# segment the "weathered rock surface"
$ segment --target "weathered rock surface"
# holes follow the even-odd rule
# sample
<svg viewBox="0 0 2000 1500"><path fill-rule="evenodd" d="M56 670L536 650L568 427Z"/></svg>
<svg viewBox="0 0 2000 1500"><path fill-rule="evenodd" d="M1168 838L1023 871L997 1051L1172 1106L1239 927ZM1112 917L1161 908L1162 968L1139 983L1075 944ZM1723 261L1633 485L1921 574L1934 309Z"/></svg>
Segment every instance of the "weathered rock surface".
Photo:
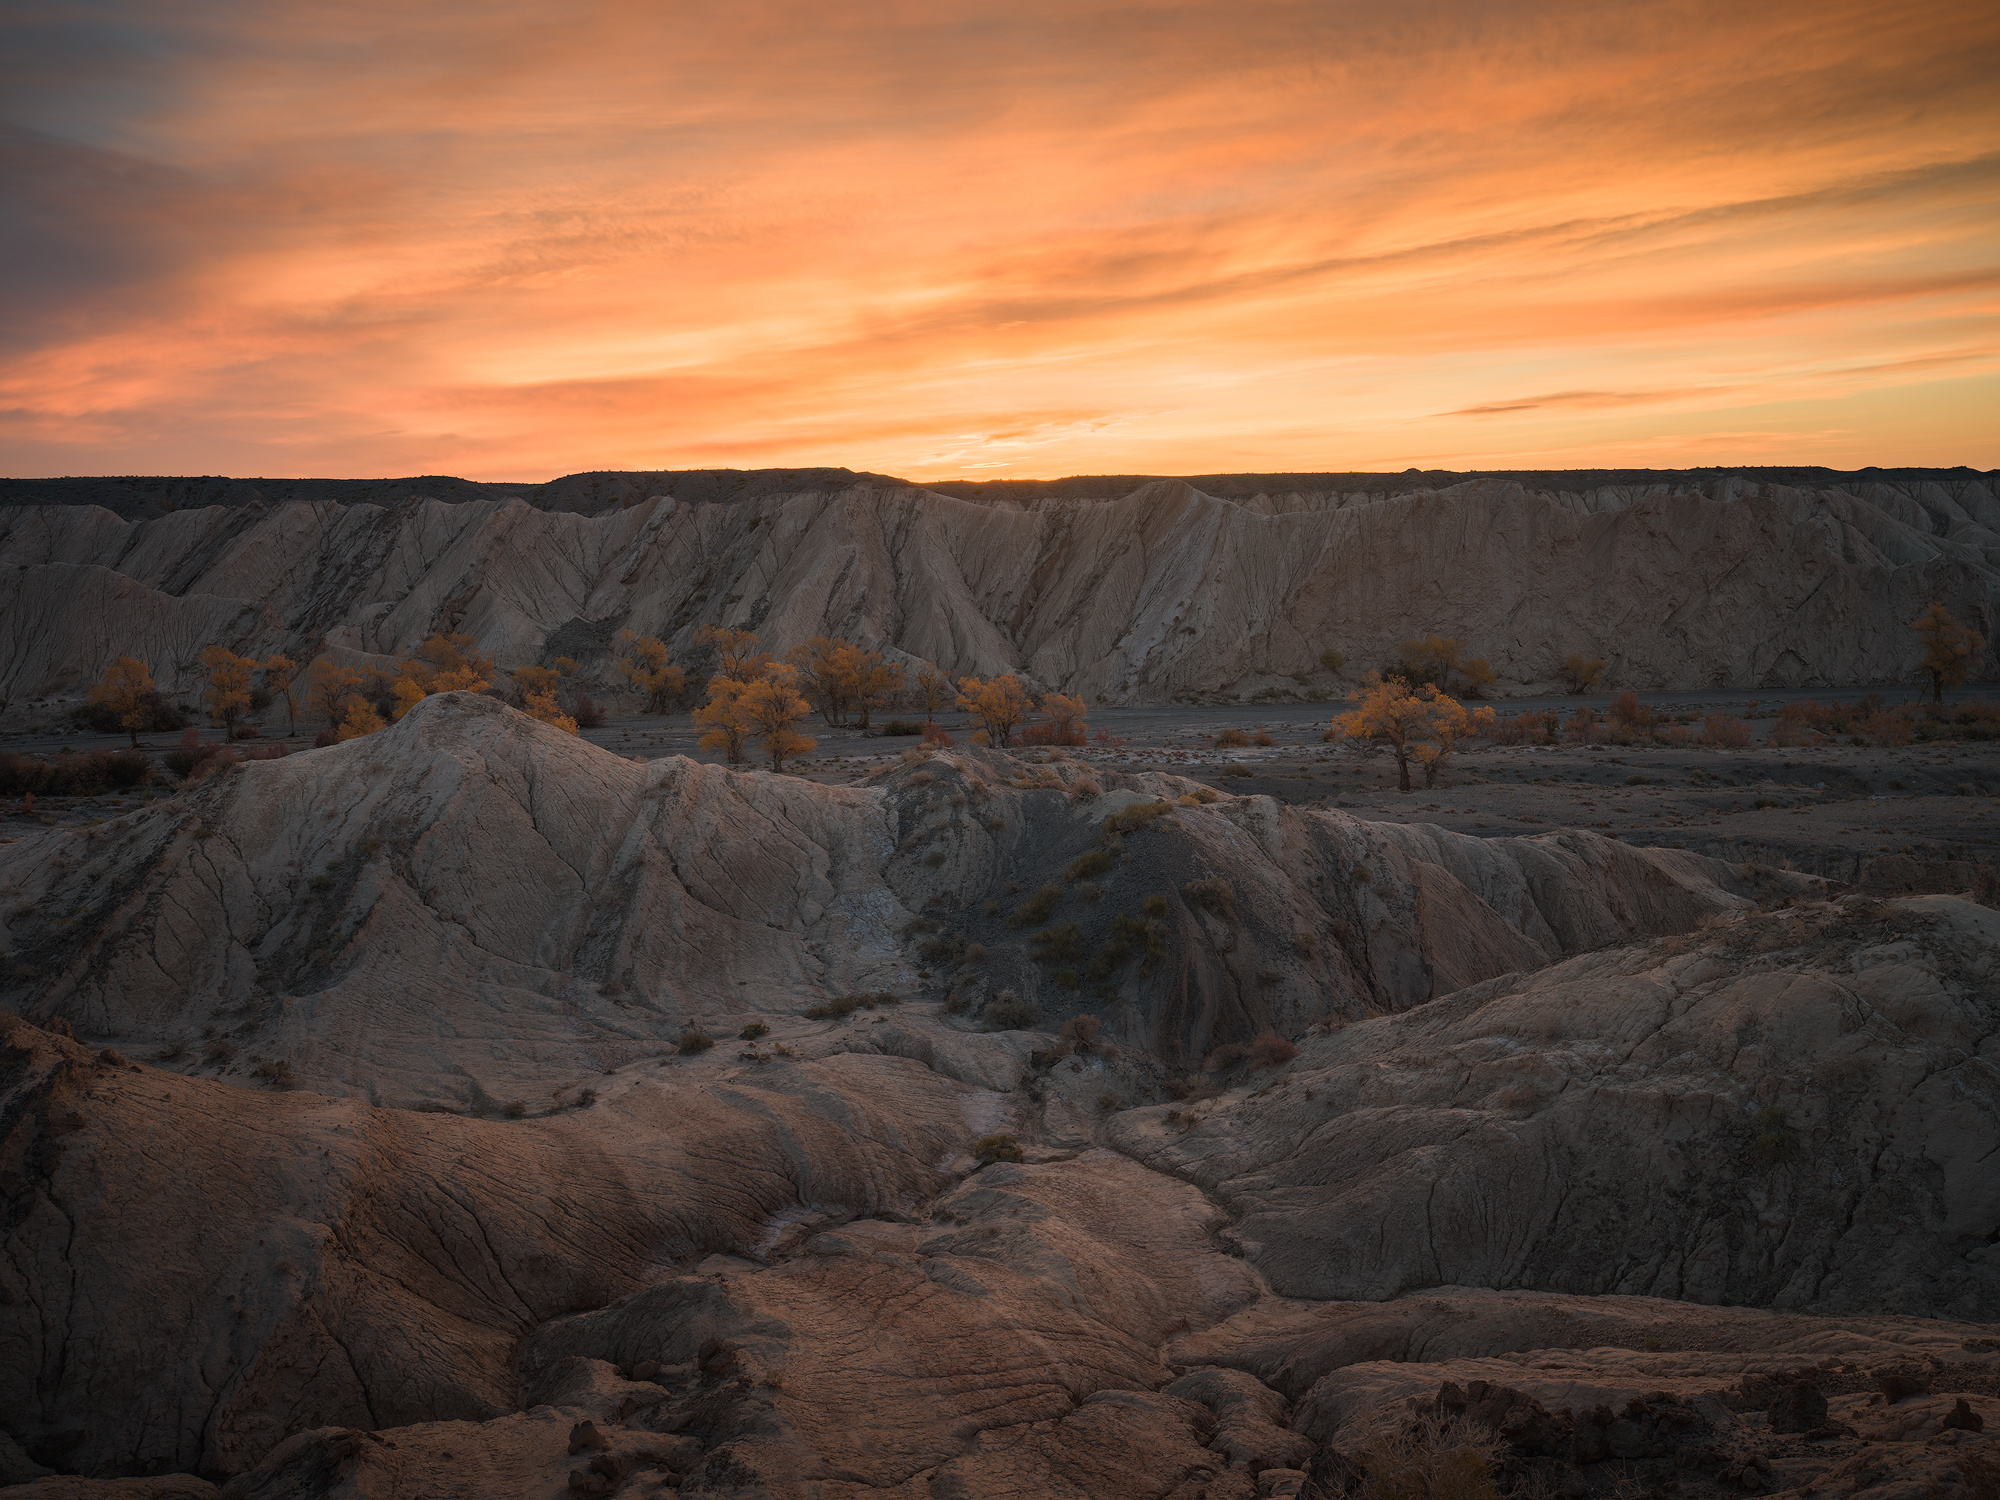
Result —
<svg viewBox="0 0 2000 1500"><path fill-rule="evenodd" d="M492 1418L518 1406L517 1343L524 1332L576 1309L600 1306L714 1250L752 1257L803 1209L842 1217L918 1211L953 1181L937 1164L963 1152L983 1114L977 1094L902 1059L842 1057L794 1066L782 1060L712 1088L646 1069L606 1080L596 1107L548 1118L490 1122L372 1108L303 1092L269 1095L104 1060L72 1042L5 1020L5 1258L0 1263L0 1408L21 1447L81 1472L144 1472L148 1466L234 1473L301 1425L391 1427L421 1420Z"/></svg>
<svg viewBox="0 0 2000 1500"><path fill-rule="evenodd" d="M1166 802L1192 785L1167 776L1106 774L967 751L901 767L869 788L833 788L673 759L631 763L476 694L431 697L390 730L349 744L230 769L171 803L0 849L13 968L0 993L32 1020L59 1018L98 1043L154 1051L177 1046L239 1076L284 1062L288 1080L385 1102L493 1109L658 1052L692 1022L727 1030L858 990L943 999L947 981L918 977L978 941L995 955L959 981L966 995L1010 988L1042 1003L1046 1015L1097 1008L1121 1042L1185 1067L1219 1041L1415 1004L1474 982L1615 941L1688 929L1751 905L1732 867L1678 851L1631 848L1584 832L1491 840L1283 807L1267 798ZM1070 892L1038 923L1076 924L1068 989L1013 913L1023 889ZM1114 940L1120 919L1158 926L1084 996L1075 976ZM1184 886L1220 878L1236 892L1229 912L1196 908ZM1064 873L1091 851L1110 861L1087 900ZM1135 805L1161 812L1121 837L1107 821Z"/></svg>
<svg viewBox="0 0 2000 1500"><path fill-rule="evenodd" d="M1953 897L1879 903L1863 900L1746 918L1718 936L1609 950L1468 988L1415 1010L1308 1039L1284 1078L1253 1096L1126 1112L1109 1126L1110 1140L1143 1161L1211 1188L1232 1212L1246 1256L1284 1296L1374 1300L1435 1283L1671 1296L1701 1302L2000 1318L2000 1089L2000 915Z"/></svg>
<svg viewBox="0 0 2000 1500"><path fill-rule="evenodd" d="M194 692L199 646L218 640L242 652L398 654L440 629L469 631L506 666L567 654L612 687L608 647L623 626L659 635L697 667L695 632L709 622L756 629L781 650L823 633L846 635L955 674L1013 671L1094 702L1160 702L1177 694L1340 686L1318 661L1334 645L1359 669L1391 659L1403 638L1441 630L1490 660L1506 689L1553 686L1568 652L1599 654L1619 687L1787 686L1905 681L1918 651L1904 624L1937 598L1993 639L2000 614L2000 506L1982 480L1873 482L1815 489L1720 478L1604 487L1577 494L1479 478L1437 489L1308 490L1219 496L1173 480L1091 496L1014 500L980 490L960 497L896 482L824 474L789 492L679 482L586 514L504 500L209 505L135 521L87 504L0 507L0 694L20 705L83 692L115 654L140 655L170 692Z"/></svg>
<svg viewBox="0 0 2000 1500"><path fill-rule="evenodd" d="M25 1495L77 1500L243 1500L621 1497L1184 1500L1347 1495L1388 1458L1469 1463L1508 1496L1618 1497L1676 1484L1685 1500L1799 1489L1980 1499L2000 1463L2000 916L1954 897L1825 900L1818 886L1571 832L1491 841L1191 792L1191 783L966 751L914 759L855 789L609 755L478 696L442 695L368 740L232 770L140 815L0 846L15 1015L0 1019L0 1465ZM1044 1002L1044 1024L1089 1009L1104 1030L982 1032L938 1001L1005 985ZM770 1029L667 1057L682 1022ZM808 1019L807 1003L893 986L903 1003ZM203 1026L237 1055L134 1060ZM1244 1057L1202 1051L1271 1025L1299 1044ZM1092 979L1091 960L1121 930L1133 949Z"/></svg>

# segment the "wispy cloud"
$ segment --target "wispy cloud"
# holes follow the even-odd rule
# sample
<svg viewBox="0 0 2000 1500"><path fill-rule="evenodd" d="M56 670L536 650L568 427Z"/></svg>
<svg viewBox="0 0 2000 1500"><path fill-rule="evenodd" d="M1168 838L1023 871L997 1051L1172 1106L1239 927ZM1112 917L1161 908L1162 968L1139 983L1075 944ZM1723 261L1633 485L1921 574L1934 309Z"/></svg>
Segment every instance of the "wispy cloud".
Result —
<svg viewBox="0 0 2000 1500"><path fill-rule="evenodd" d="M925 8L537 0L141 5L131 0L28 5L0 67L6 319L0 329L0 465L12 471L439 472L528 478L581 467L828 462L937 478L944 474L1396 467L1450 452L1578 457L1681 442L1658 424L1697 412L1716 435L1795 432L1798 461L2000 463L1991 415L2000 342L2000 157L1967 150L2000 137L2000 19L1981 5L1680 1L1617 9L1577 0L1197 4L1192 0L949 0Z"/></svg>

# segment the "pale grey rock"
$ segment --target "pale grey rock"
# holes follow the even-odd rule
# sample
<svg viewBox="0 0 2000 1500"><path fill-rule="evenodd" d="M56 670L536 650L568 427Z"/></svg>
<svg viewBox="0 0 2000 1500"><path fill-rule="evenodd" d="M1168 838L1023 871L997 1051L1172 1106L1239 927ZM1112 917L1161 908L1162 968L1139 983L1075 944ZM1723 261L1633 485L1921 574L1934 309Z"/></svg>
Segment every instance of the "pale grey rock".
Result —
<svg viewBox="0 0 2000 1500"><path fill-rule="evenodd" d="M1989 1168L2000 1148L1991 1058L2000 1040L2000 994L1991 981L2000 947L2000 914L1953 897L1932 897L1757 915L1706 936L1606 951L1470 988L1425 1006L1306 1040L1299 1060L1268 1086L1187 1107L1154 1107L1117 1116L1106 1138L1150 1165L1203 1184L1231 1209L1245 1254L1281 1295L1363 1301L1446 1283L1818 1309L2000 1317L2000 1181Z"/></svg>
<svg viewBox="0 0 2000 1500"><path fill-rule="evenodd" d="M1175 480L1093 500L965 501L912 486L868 484L711 504L661 497L587 516L509 501L213 506L132 522L91 506L16 506L0 513L0 691L17 703L82 692L115 654L140 654L170 692L196 691L199 647L215 639L261 656L314 643L361 657L392 658L441 628L469 631L507 667L568 653L613 687L606 647L621 625L661 633L687 658L701 624L754 625L780 650L822 633L844 634L956 674L1022 671L1037 684L1115 703L1336 680L1318 669L1319 651L1337 645L1357 668L1389 660L1403 638L1441 630L1490 660L1507 688L1552 686L1567 653L1584 648L1609 660L1614 683L1643 689L1903 681L1918 656L1904 625L1936 597L1972 621L1994 621L2000 540L1995 501L1978 482L1813 490L1728 481L1547 494L1508 481L1473 480L1432 491L1218 498ZM130 579L130 592L86 569Z"/></svg>

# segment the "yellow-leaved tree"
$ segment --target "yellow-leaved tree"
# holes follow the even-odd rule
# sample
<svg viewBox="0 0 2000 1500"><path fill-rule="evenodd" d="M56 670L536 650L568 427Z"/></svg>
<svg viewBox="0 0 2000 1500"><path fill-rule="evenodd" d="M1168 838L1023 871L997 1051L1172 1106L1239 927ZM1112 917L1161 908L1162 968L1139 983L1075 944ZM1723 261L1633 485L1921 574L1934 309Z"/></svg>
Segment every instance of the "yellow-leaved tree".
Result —
<svg viewBox="0 0 2000 1500"><path fill-rule="evenodd" d="M1348 701L1355 707L1334 721L1334 727L1351 739L1365 739L1388 746L1397 762L1400 791L1411 792L1410 763L1414 758L1426 767L1426 785L1434 785L1439 769L1455 748L1458 741L1494 717L1490 706L1471 712L1429 683L1413 686L1405 680L1371 673Z"/></svg>
<svg viewBox="0 0 2000 1500"><path fill-rule="evenodd" d="M1489 705L1472 710L1433 689L1429 703L1430 715L1426 728L1426 740L1415 748L1415 757L1424 768L1426 788L1435 787L1439 772L1455 751L1459 741L1475 734L1494 722L1495 712Z"/></svg>
<svg viewBox="0 0 2000 1500"><path fill-rule="evenodd" d="M336 741L344 743L386 729L386 722L367 699L356 693L345 699L336 729Z"/></svg>
<svg viewBox="0 0 2000 1500"><path fill-rule="evenodd" d="M1085 722L1087 706L1080 697L1052 692L1043 696L1039 707L1049 722L1050 742L1059 745L1081 745L1085 743L1088 726Z"/></svg>
<svg viewBox="0 0 2000 1500"><path fill-rule="evenodd" d="M795 731L797 722L812 712L812 706L798 691L798 672L791 665L774 666L764 677L740 687L737 700L741 716L760 736L773 772L782 772L785 759L813 750L817 741Z"/></svg>
<svg viewBox="0 0 2000 1500"><path fill-rule="evenodd" d="M618 669L637 689L647 695L646 713L663 714L669 712L670 700L685 689L685 675L682 669L671 661L667 646L657 637L640 635L626 628L618 636L619 642L627 647L628 654L618 659Z"/></svg>
<svg viewBox="0 0 2000 1500"><path fill-rule="evenodd" d="M855 675L855 704L858 710L857 726L865 731L869 726L871 710L889 707L903 687L904 673L901 665L884 662L878 651L861 651Z"/></svg>
<svg viewBox="0 0 2000 1500"><path fill-rule="evenodd" d="M751 684L718 674L710 680L706 702L694 710L692 716L696 722L707 726L698 742L701 747L722 752L730 765L742 763L746 741L756 728L743 699Z"/></svg>
<svg viewBox="0 0 2000 1500"><path fill-rule="evenodd" d="M133 750L138 748L137 732L151 724L154 714L153 696L157 690L148 668L136 658L120 657L113 661L88 696L91 705L104 707L114 714L119 725L127 729Z"/></svg>
<svg viewBox="0 0 2000 1500"><path fill-rule="evenodd" d="M953 700L955 693L949 678L927 663L918 671L914 683L915 694L925 711L927 725L933 721L937 710Z"/></svg>
<svg viewBox="0 0 2000 1500"><path fill-rule="evenodd" d="M401 664L401 671L418 679L429 693L456 691L484 691L498 676L493 658L479 650L475 638L464 633L434 633Z"/></svg>
<svg viewBox="0 0 2000 1500"><path fill-rule="evenodd" d="M315 659L308 670L307 705L309 713L324 720L332 728L339 724L347 699L358 694L363 675L356 669L340 666L326 655Z"/></svg>
<svg viewBox="0 0 2000 1500"><path fill-rule="evenodd" d="M1013 731L1026 717L1032 705L1028 694L1015 674L1004 674L985 681L975 677L960 678L957 706L977 718L988 743L997 748L1006 748Z"/></svg>
<svg viewBox="0 0 2000 1500"><path fill-rule="evenodd" d="M1571 693L1581 694L1591 691L1599 685L1604 675L1606 664L1602 659L1592 658L1581 652L1570 653L1565 661L1561 672Z"/></svg>
<svg viewBox="0 0 2000 1500"><path fill-rule="evenodd" d="M831 727L842 724L859 688L860 649L847 641L820 635L787 653L789 662L796 671L798 687Z"/></svg>
<svg viewBox="0 0 2000 1500"><path fill-rule="evenodd" d="M758 637L754 632L710 625L702 627L696 638L699 645L713 649L717 658L715 675L739 682L748 682L762 676L773 660L770 653L758 651Z"/></svg>
<svg viewBox="0 0 2000 1500"><path fill-rule="evenodd" d="M300 669L296 662L282 654L274 654L262 663L266 687L273 697L281 699L286 707L288 736L296 732L297 696L294 683Z"/></svg>
<svg viewBox="0 0 2000 1500"><path fill-rule="evenodd" d="M1919 637L1923 650L1919 671L1930 679L1934 702L1941 702L1944 689L1958 687L1966 681L1985 646L1984 638L1976 631L1958 621L1940 602L1935 602L1909 626Z"/></svg>
<svg viewBox="0 0 2000 1500"><path fill-rule="evenodd" d="M552 667L528 665L513 669L510 675L521 696L523 710L531 716L571 734L581 734L576 720L562 708L557 696L557 689L563 678L575 672L576 664L571 658L557 657Z"/></svg>
<svg viewBox="0 0 2000 1500"><path fill-rule="evenodd" d="M1405 641L1399 650L1400 672L1413 687L1428 683L1444 687L1449 685L1450 675L1460 668L1459 644L1456 639L1430 634L1423 637Z"/></svg>
<svg viewBox="0 0 2000 1500"><path fill-rule="evenodd" d="M226 737L233 737L239 720L251 705L252 674L260 665L255 659L238 655L220 645L212 645L201 650L200 661L209 674L209 682L202 696L212 721L224 726Z"/></svg>

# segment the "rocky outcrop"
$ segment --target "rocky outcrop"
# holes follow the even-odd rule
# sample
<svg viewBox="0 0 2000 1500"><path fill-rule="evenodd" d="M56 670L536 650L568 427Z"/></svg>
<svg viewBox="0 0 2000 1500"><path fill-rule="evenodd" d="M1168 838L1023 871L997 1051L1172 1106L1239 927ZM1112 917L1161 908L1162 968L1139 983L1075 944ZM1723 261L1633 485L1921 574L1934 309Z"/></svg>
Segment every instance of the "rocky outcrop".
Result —
<svg viewBox="0 0 2000 1500"><path fill-rule="evenodd" d="M476 694L428 698L391 730L343 745L230 768L170 802L0 849L11 961L0 994L32 1020L60 1018L87 1038L239 1078L261 1076L384 1102L495 1109L669 1048L690 1024L728 1032L858 991L974 1006L1005 989L1039 1004L1050 1025L1079 1010L1097 1011L1121 1043L1187 1068L1218 1043L1416 1004L1480 980L1618 940L1686 930L1749 905L1750 886L1729 867L1678 851L1634 849L1584 832L1492 840L1284 808L1265 797L1195 801L1191 783L964 751L906 763L866 787L835 788L686 761L630 762ZM1234 894L1226 908L1189 898L1191 884L1221 880ZM1024 923L1021 892L1047 891L1048 911Z"/></svg>
<svg viewBox="0 0 2000 1500"><path fill-rule="evenodd" d="M0 1024L0 1467L29 1497L434 1500L494 1496L1237 1500L1354 1493L1386 1464L1439 1464L1509 1497L1675 1491L1708 1500L1793 1488L1975 1496L2000 1466L2000 1194L1997 1190L2000 917L1956 897L1827 899L1817 884L1568 832L1490 841L1198 793L1192 783L964 749L913 757L856 788L613 756L476 695L439 695L371 738L223 772L140 814L0 845L13 1014ZM1039 1029L980 1029L1000 986L1045 1004ZM1231 1047L1273 1026L1299 1049Z"/></svg>
<svg viewBox="0 0 2000 1500"><path fill-rule="evenodd" d="M753 1258L805 1210L835 1219L918 1212L955 1180L938 1166L964 1151L988 1113L978 1094L900 1058L834 1057L818 1063L776 1060L725 1086L707 1087L655 1069L615 1075L590 1104L543 1117L489 1121L375 1108L307 1093L264 1094L115 1061L14 1020L3 1020L0 1187L5 1199L5 1253L0 1263L0 1399L8 1432L34 1458L79 1473L238 1472L295 1429L332 1424L382 1428L424 1421L483 1421L520 1407L519 1339L557 1317L607 1304L715 1251Z"/></svg>
<svg viewBox="0 0 2000 1500"><path fill-rule="evenodd" d="M583 514L515 499L210 505L130 522L95 506L45 505L0 509L0 696L28 704L82 692L115 654L139 655L169 691L193 693L199 645L215 640L249 653L338 651L393 658L437 630L469 631L506 666L568 654L612 689L609 648L621 627L660 635L699 673L695 631L710 622L755 629L780 650L822 633L850 636L955 674L1019 671L1037 684L1112 703L1267 690L1332 694L1411 635L1440 630L1491 661L1505 690L1552 686L1567 653L1584 649L1609 661L1611 682L1630 688L1842 684L1905 681L1918 652L1904 624L1936 598L1992 637L2000 603L2000 505L1980 480L1808 488L1725 480L1607 486L1578 494L1481 479L1441 487L1214 495L1177 480L1086 498L964 498L864 476L816 475L793 491L680 483ZM1347 679L1323 671L1318 658L1331 645L1349 658ZM51 615L35 605L71 591L92 601Z"/></svg>
<svg viewBox="0 0 2000 1500"><path fill-rule="evenodd" d="M1377 1300L1434 1283L1663 1296L1698 1302L2000 1318L2000 1181L1990 1168L2000 1150L1992 1051L2000 1031L2000 916L1956 897L1927 897L1886 904L1863 899L1742 919L1721 936L1615 949L1468 988L1415 1010L1308 1039L1285 1077L1254 1097L1121 1113L1109 1129L1114 1143L1151 1165L1209 1187L1232 1212L1244 1254L1280 1295Z"/></svg>

